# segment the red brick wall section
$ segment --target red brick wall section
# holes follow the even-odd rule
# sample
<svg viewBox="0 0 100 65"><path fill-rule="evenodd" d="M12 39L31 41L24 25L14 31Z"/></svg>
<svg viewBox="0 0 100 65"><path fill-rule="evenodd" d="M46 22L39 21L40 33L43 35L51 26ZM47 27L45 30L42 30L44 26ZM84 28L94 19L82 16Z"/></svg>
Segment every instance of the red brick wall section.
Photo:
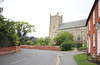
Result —
<svg viewBox="0 0 100 65"><path fill-rule="evenodd" d="M89 23L88 21L87 28L88 28L87 31L88 31L87 36L87 40L88 38L88 34L91 34L91 39L90 37L91 41L90 40L91 44L91 47L90 45L91 49L91 56L95 53L97 53L97 30L95 29L96 27L97 22L99 21L98 14L98 3L97 3L93 11L96 10L95 11L95 24L93 26L93 12L92 13L89 20L90 20L90 32L89 29ZM96 44L94 48L93 45L93 35L95 32L95 44ZM89 45L89 44L88 43L88 45ZM88 53L88 50L87 51Z"/></svg>
<svg viewBox="0 0 100 65"><path fill-rule="evenodd" d="M21 50L20 51L20 46L16 46L16 52L20 52Z"/></svg>
<svg viewBox="0 0 100 65"><path fill-rule="evenodd" d="M16 46L12 47L0 47L0 55L9 54L10 53L19 52L20 51L20 47L14 47Z"/></svg>
<svg viewBox="0 0 100 65"><path fill-rule="evenodd" d="M29 49L34 49L47 50L51 50L56 51L60 51L60 47L58 46L43 46L31 45L22 45L19 47Z"/></svg>

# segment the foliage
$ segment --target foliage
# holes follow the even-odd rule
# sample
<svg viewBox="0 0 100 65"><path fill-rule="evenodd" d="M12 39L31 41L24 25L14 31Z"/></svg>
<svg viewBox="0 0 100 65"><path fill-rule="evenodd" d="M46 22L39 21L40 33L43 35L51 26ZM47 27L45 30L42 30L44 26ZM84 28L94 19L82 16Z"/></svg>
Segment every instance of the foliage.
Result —
<svg viewBox="0 0 100 65"><path fill-rule="evenodd" d="M24 43L28 41L29 40L30 40L29 36L24 36L22 37L18 40L22 42L20 43Z"/></svg>
<svg viewBox="0 0 100 65"><path fill-rule="evenodd" d="M2 40L2 41L0 41L1 44L4 44L1 46L0 47L2 47L2 46L14 46L15 45L14 43L15 43L16 40L16 33L15 33L15 28L14 27L15 22L11 21L10 19L5 18L2 15L0 15L0 32L2 33L0 34L2 38L0 40ZM6 41L8 41L8 45ZM2 34L2 35L1 35Z"/></svg>
<svg viewBox="0 0 100 65"><path fill-rule="evenodd" d="M44 40L44 38L38 38L37 41L39 44L40 42L41 46Z"/></svg>
<svg viewBox="0 0 100 65"><path fill-rule="evenodd" d="M16 45L19 46L20 46L20 41L16 41Z"/></svg>
<svg viewBox="0 0 100 65"><path fill-rule="evenodd" d="M82 48L82 43L76 43L76 47L78 50L81 46Z"/></svg>
<svg viewBox="0 0 100 65"><path fill-rule="evenodd" d="M31 38L30 36L30 41L31 39L32 43L36 44L37 42L37 38L36 38L32 36Z"/></svg>
<svg viewBox="0 0 100 65"><path fill-rule="evenodd" d="M79 50L86 50L87 46L86 43L83 43L84 46L79 48Z"/></svg>
<svg viewBox="0 0 100 65"><path fill-rule="evenodd" d="M7 36L5 36L1 31L0 34L0 47L12 46L9 44L11 44Z"/></svg>
<svg viewBox="0 0 100 65"><path fill-rule="evenodd" d="M20 22L15 22L15 26L14 24L17 34L17 35L20 39L23 35L24 36L28 34L26 33L35 32L34 25L31 25L26 22L24 22L18 21Z"/></svg>
<svg viewBox="0 0 100 65"><path fill-rule="evenodd" d="M50 44L50 39L51 41L50 37L45 37L43 43L45 43L47 46L49 42Z"/></svg>
<svg viewBox="0 0 100 65"><path fill-rule="evenodd" d="M29 45L33 45L35 44L31 42L33 41L28 41L24 44Z"/></svg>
<svg viewBox="0 0 100 65"><path fill-rule="evenodd" d="M50 39L51 41L50 37L44 37L46 38L41 37L43 38L38 38L37 41L39 43L42 45L48 45L49 42L50 44Z"/></svg>
<svg viewBox="0 0 100 65"><path fill-rule="evenodd" d="M66 41L73 41L73 35L71 33L67 32L61 32L60 34L59 32L53 40L55 41L56 45L60 45L62 43Z"/></svg>
<svg viewBox="0 0 100 65"><path fill-rule="evenodd" d="M72 44L71 42L64 42L60 45L61 51L66 51L71 50Z"/></svg>
<svg viewBox="0 0 100 65"><path fill-rule="evenodd" d="M19 44L23 45L26 43L23 42Z"/></svg>
<svg viewBox="0 0 100 65"><path fill-rule="evenodd" d="M74 56L75 59L78 65L97 65L94 63L88 63L84 62L88 59L87 58L86 54L78 54Z"/></svg>
<svg viewBox="0 0 100 65"><path fill-rule="evenodd" d="M39 43L37 43L37 45L42 45Z"/></svg>

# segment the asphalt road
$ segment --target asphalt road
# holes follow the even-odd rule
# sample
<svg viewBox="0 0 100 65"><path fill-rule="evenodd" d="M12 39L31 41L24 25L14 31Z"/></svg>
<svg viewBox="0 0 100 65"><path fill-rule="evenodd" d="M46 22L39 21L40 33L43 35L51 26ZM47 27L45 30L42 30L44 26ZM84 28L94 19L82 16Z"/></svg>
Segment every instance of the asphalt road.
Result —
<svg viewBox="0 0 100 65"><path fill-rule="evenodd" d="M77 63L75 61L73 56L77 54L83 53L84 52L73 51L75 52L67 51L55 51L41 50L27 49L21 49L21 52L16 53L8 55L2 56L0 56L0 65L77 65Z"/></svg>
<svg viewBox="0 0 100 65"><path fill-rule="evenodd" d="M2 56L0 56L0 65L56 65L57 62L57 58L58 54L54 51L50 51L40 50L26 49L21 49L21 52L16 53L8 55Z"/></svg>

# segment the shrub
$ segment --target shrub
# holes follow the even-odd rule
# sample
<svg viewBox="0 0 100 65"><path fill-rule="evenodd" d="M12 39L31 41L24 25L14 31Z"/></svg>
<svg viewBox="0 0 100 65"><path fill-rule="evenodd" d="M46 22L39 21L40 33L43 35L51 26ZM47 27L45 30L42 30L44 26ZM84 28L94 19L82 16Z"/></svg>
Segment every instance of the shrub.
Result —
<svg viewBox="0 0 100 65"><path fill-rule="evenodd" d="M53 39L56 44L56 45L60 45L62 43L66 41L73 41L73 35L71 33L67 32L60 32L62 33L58 33L54 39Z"/></svg>
<svg viewBox="0 0 100 65"><path fill-rule="evenodd" d="M86 50L87 46L86 43L82 43L84 44L83 48L82 46L78 49L81 50Z"/></svg>
<svg viewBox="0 0 100 65"><path fill-rule="evenodd" d="M63 42L65 43L63 43L60 45L61 51L66 51L71 50L71 46L72 48L71 43Z"/></svg>
<svg viewBox="0 0 100 65"><path fill-rule="evenodd" d="M20 46L20 41L16 41L16 45L19 46Z"/></svg>
<svg viewBox="0 0 100 65"><path fill-rule="evenodd" d="M37 43L37 45L42 45L39 43Z"/></svg>
<svg viewBox="0 0 100 65"><path fill-rule="evenodd" d="M22 42L21 45L24 45L26 43Z"/></svg>
<svg viewBox="0 0 100 65"><path fill-rule="evenodd" d="M76 43L76 47L78 50L81 46L82 48L82 43Z"/></svg>
<svg viewBox="0 0 100 65"><path fill-rule="evenodd" d="M24 44L29 45L35 45L31 42L27 42Z"/></svg>
<svg viewBox="0 0 100 65"><path fill-rule="evenodd" d="M41 43L41 45L48 45L45 43Z"/></svg>
<svg viewBox="0 0 100 65"><path fill-rule="evenodd" d="M0 33L0 47L4 47L15 46L15 44L10 42L9 38L6 36L1 32Z"/></svg>
<svg viewBox="0 0 100 65"><path fill-rule="evenodd" d="M42 45L48 45L49 42L50 44L50 39L51 41L50 37L44 37L46 38L41 37L43 38L38 38L37 41L37 43L40 43Z"/></svg>

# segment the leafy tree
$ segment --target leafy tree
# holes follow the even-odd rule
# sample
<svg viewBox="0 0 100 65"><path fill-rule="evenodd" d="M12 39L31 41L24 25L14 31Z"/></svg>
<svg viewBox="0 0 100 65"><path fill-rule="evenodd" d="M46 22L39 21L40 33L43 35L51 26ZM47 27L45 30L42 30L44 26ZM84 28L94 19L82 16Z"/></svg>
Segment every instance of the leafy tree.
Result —
<svg viewBox="0 0 100 65"><path fill-rule="evenodd" d="M0 40L2 40L0 43L3 43L3 41L9 41L8 44L9 47L10 46L14 46L15 41L16 37L14 25L16 23L14 22L9 19L5 18L1 15L0 16L0 30L1 34L0 32L1 37L0 35L1 39ZM4 46L2 47L7 46L6 44L5 46L6 43L7 44L7 42L4 42L4 44Z"/></svg>
<svg viewBox="0 0 100 65"><path fill-rule="evenodd" d="M26 22L19 22L21 21L15 23L15 27L17 34L17 35L20 39L21 37L27 35L27 33L34 32L35 32L34 26L35 27L34 25L31 25Z"/></svg>
<svg viewBox="0 0 100 65"><path fill-rule="evenodd" d="M65 41L68 42L69 41L73 41L73 35L71 33L67 32L61 32L60 34L59 32L53 40L55 41L56 45L59 45Z"/></svg>

